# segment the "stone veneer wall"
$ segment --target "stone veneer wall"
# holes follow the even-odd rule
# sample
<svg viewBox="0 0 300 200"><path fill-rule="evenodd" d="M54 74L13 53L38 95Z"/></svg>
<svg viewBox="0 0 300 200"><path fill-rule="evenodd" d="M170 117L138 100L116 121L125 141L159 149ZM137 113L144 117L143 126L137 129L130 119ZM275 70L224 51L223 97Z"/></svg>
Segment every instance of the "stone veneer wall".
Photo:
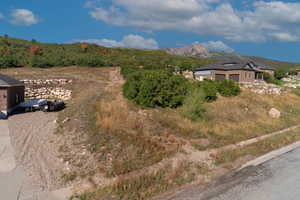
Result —
<svg viewBox="0 0 300 200"><path fill-rule="evenodd" d="M66 89L67 86L72 83L72 80L64 79L47 79L43 80L41 79L31 80L25 79L27 80L21 80L25 85L25 98L34 99L55 99L66 100L70 100L72 96L72 91L68 89Z"/></svg>

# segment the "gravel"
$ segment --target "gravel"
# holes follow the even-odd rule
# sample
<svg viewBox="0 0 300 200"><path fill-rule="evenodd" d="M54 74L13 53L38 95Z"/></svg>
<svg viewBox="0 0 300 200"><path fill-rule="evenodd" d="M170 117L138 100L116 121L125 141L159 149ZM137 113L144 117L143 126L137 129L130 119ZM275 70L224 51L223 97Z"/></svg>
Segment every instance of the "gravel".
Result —
<svg viewBox="0 0 300 200"><path fill-rule="evenodd" d="M63 185L62 176L66 167L59 157L58 147L59 149L59 136L55 135L57 113L53 113L33 112L35 113L28 113L11 116L9 119L9 128L12 146L14 147L17 164L22 166L27 174L35 185L43 190L54 190L62 187Z"/></svg>

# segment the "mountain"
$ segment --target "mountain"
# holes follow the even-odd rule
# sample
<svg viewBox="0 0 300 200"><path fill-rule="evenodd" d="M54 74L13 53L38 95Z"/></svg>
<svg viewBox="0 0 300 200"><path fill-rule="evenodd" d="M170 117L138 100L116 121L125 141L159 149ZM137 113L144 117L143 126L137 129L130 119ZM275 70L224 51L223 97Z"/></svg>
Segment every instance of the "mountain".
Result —
<svg viewBox="0 0 300 200"><path fill-rule="evenodd" d="M291 69L296 67L299 66L299 63L295 63L279 61L260 57L254 56L243 56L239 54L235 53L215 52L209 52L203 45L199 44L194 44L192 45L179 48L167 48L161 49L164 51L170 54L180 56L189 56L203 58L209 58L213 60L216 62L233 61L231 60L238 61L252 61L257 62L274 67L275 68L280 68Z"/></svg>
<svg viewBox="0 0 300 200"><path fill-rule="evenodd" d="M180 48L169 48L161 49L164 51L168 53L173 55L184 56L194 56L198 57L205 58L211 57L210 53L208 51L205 47L200 44L192 44L194 45L187 46Z"/></svg>

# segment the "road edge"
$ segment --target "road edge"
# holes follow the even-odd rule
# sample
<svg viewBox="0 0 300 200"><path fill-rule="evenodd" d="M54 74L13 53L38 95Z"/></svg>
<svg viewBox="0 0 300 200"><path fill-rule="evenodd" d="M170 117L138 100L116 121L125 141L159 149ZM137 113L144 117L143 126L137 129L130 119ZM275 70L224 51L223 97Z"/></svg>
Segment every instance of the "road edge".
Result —
<svg viewBox="0 0 300 200"><path fill-rule="evenodd" d="M246 163L236 171L239 171L245 168L253 166L257 166L269 161L285 154L294 150L298 148L300 148L300 141L295 142L287 146L285 146L279 149L272 151L257 158Z"/></svg>

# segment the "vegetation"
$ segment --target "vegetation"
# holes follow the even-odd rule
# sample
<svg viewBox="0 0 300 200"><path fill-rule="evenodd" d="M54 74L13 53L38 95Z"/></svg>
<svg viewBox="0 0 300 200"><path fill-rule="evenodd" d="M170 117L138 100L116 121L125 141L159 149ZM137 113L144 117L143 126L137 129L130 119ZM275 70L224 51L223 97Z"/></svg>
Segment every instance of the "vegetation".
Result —
<svg viewBox="0 0 300 200"><path fill-rule="evenodd" d="M125 77L131 73L141 68L146 69L164 69L172 71L178 70L183 71L187 69L191 70L191 69L200 67L211 62L209 59L201 59L197 58L176 56L170 55L162 51L150 51L131 49L114 49L102 47L97 45L76 43L72 44L53 44L41 43L5 37L0 37L0 68L29 66L34 67L72 66L74 65L83 66L118 66L122 67L122 72Z"/></svg>
<svg viewBox="0 0 300 200"><path fill-rule="evenodd" d="M224 80L216 83L217 85L218 92L219 92L221 96L228 97L236 96L240 94L241 90L237 82L236 82L232 80Z"/></svg>
<svg viewBox="0 0 300 200"><path fill-rule="evenodd" d="M270 74L265 72L263 76L264 76L264 81L267 81L265 82L278 85L282 85L283 83L284 82L280 79L277 79L274 74L274 76L273 76ZM277 73L277 77L279 78L283 78L284 76L280 73L282 72L276 72L275 71L275 75Z"/></svg>
<svg viewBox="0 0 300 200"><path fill-rule="evenodd" d="M147 199L156 194L194 180L197 174L192 170L194 167L190 159L180 164L161 166L170 159L184 151L187 146L190 151L204 150L221 147L266 134L299 123L300 117L300 97L294 94L288 93L284 95L259 95L246 90L241 93L240 89L235 82L227 81L215 82L211 81L197 82L189 81L174 73L192 69L211 62L207 59L173 56L160 51L152 51L125 49L111 49L89 44L67 44L63 45L35 43L6 37L0 39L0 61L1 73L17 76L21 78L41 78L49 76L72 79L73 98L68 103L68 107L59 114L58 125L58 133L67 138L61 150L64 161L68 161L74 170L63 177L67 180L73 180L77 177L90 177L97 173L102 177L110 178L114 177L117 181L112 185L101 188L80 196L80 200L109 199ZM261 143L246 150L228 152L223 154L217 155L216 160L220 164L232 161L241 156L248 155L250 151L254 156L266 152L261 148L256 148L261 145L267 149L279 147L275 144L285 144L300 138L289 135L285 139L279 138L267 143ZM269 110L274 107L282 112L281 119L271 119L268 114ZM87 149L88 159L80 158L83 148ZM209 167L199 167L199 173L207 173ZM121 66L121 72L125 80L120 76L118 69L112 66ZM17 69L8 69L11 67L21 67ZM69 67L72 65L80 65L77 67ZM54 66L69 66L67 67L52 67ZM153 109L144 109L146 106ZM30 66L35 68L22 67ZM185 160L190 156L186 155ZM124 99L123 94L128 100Z"/></svg>
<svg viewBox="0 0 300 200"><path fill-rule="evenodd" d="M124 95L129 99L142 106L149 107L166 107L175 108L182 105L184 99L188 91L188 81L182 76L174 75L170 72L162 71L159 70L155 71L150 71L138 72L131 75L126 82L124 86Z"/></svg>
<svg viewBox="0 0 300 200"><path fill-rule="evenodd" d="M195 180L195 170L191 170L191 167L195 167L190 162L186 161L180 163L175 168L169 165L165 166L163 170L142 175L142 176L127 178L121 178L117 180L114 184L98 190L94 192L86 193L79 196L75 196L71 198L71 200L77 198L84 200L104 200L108 199L115 200L127 199L134 200L143 200L148 199L158 194L192 181ZM198 170L204 173L206 172L203 167Z"/></svg>
<svg viewBox="0 0 300 200"><path fill-rule="evenodd" d="M216 158L216 164L224 164L231 163L237 160L237 159L248 155L257 157L258 156L262 155L276 149L278 149L282 147L290 144L296 141L300 140L299 129L298 127L298 129L291 131L287 133L274 136L271 137L266 139L252 144L242 148L238 150L228 150L217 154L215 158Z"/></svg>

